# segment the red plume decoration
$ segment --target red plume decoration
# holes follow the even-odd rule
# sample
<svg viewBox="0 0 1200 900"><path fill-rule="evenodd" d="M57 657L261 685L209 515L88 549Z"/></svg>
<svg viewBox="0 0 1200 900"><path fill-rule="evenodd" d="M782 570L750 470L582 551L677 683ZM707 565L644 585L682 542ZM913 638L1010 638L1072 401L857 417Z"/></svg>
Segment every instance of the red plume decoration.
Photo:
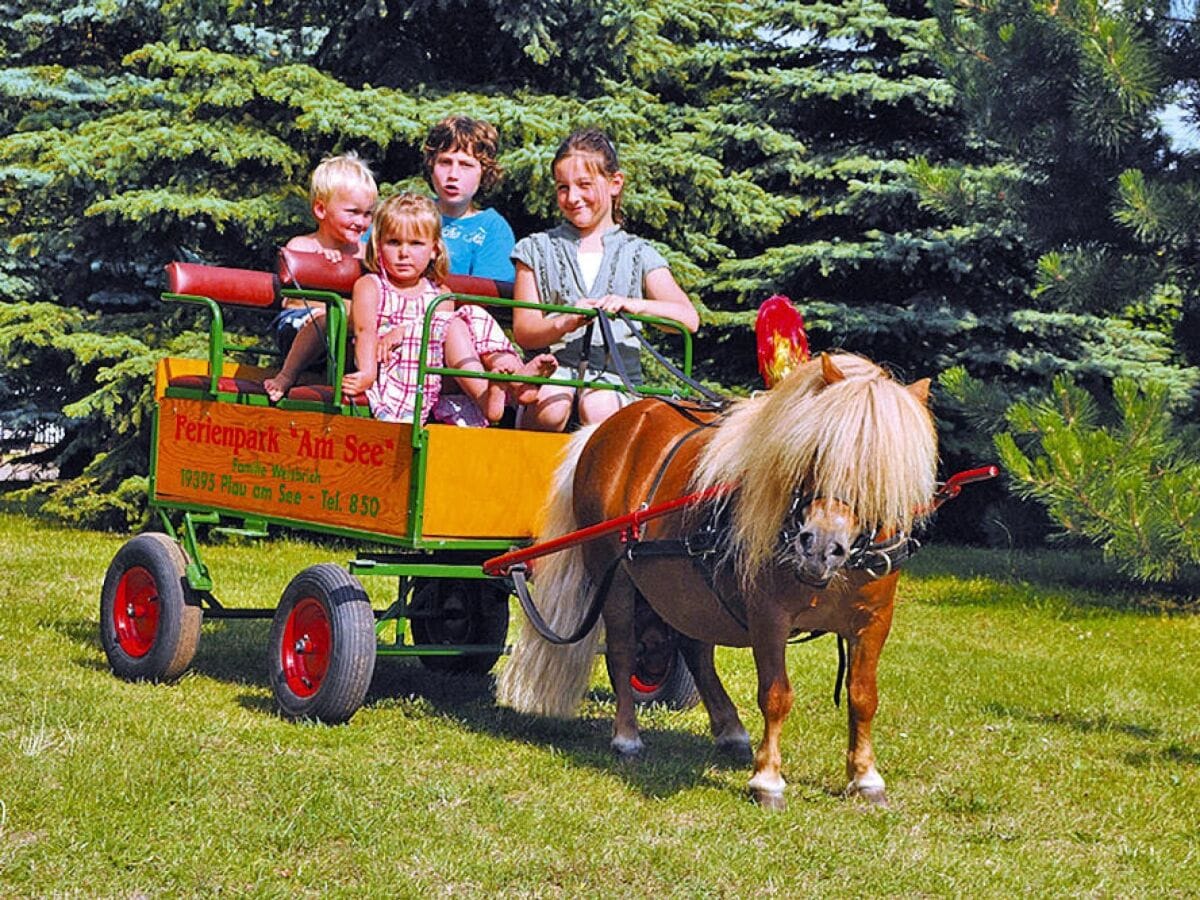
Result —
<svg viewBox="0 0 1200 900"><path fill-rule="evenodd" d="M757 358L759 371L768 389L779 381L794 367L811 358L802 315L789 298L776 294L763 302L759 308L756 321Z"/></svg>

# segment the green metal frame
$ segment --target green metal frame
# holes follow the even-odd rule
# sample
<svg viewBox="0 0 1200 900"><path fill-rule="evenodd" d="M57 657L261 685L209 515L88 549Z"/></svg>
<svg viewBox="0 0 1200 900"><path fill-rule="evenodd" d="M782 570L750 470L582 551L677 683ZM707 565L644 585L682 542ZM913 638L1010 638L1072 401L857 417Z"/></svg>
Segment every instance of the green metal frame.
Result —
<svg viewBox="0 0 1200 900"><path fill-rule="evenodd" d="M489 645L417 645L405 643L410 597L416 578L486 579L512 587L508 579L485 576L480 565L487 556L511 548L512 541L489 539L427 539L422 532L427 473L428 431L420 422L426 375L465 376L491 380L621 390L621 386L582 379L556 379L470 371L425 365L434 315L442 303L464 300L501 308L534 308L542 311L596 315L596 310L470 295L443 294L432 303L424 321L415 402L407 534L401 537L368 531L321 525L269 515L252 515L218 506L154 500L157 474L158 410L153 413L148 505L157 513L166 532L181 544L188 558L185 579L210 616L271 615L271 610L226 610L212 594L213 578L202 556L196 526L207 525L217 532L253 537L266 537L269 524L396 547L408 558L399 562L394 551L363 552L347 566L351 574L362 577L397 577L398 597L386 610L376 613L377 655L398 657L430 655L445 656L502 652L507 648ZM340 390L346 367L347 315L344 298L335 292L284 289L283 296L325 305L327 312L327 377L334 390L335 404L284 400L273 405L284 410L336 412L352 416L370 416L366 409L343 402ZM192 388L167 388L166 397L271 406L265 395L243 395L219 390L221 373L227 352L274 353L268 348L227 343L220 303L208 297L164 292L164 301L198 304L209 312L209 382L207 390ZM669 319L634 315L632 319L679 333L683 339L683 372L691 374L693 348L691 334ZM672 395L671 390L646 388L647 395ZM178 529L171 521L171 513L183 513ZM224 520L241 520L241 526L221 525ZM385 636L394 623L395 632L389 641Z"/></svg>

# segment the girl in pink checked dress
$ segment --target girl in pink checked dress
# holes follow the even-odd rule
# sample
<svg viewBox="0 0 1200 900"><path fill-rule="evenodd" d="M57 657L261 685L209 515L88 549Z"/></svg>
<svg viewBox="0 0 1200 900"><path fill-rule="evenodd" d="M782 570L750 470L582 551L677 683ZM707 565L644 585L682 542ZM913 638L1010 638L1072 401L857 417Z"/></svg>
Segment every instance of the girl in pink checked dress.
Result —
<svg viewBox="0 0 1200 900"><path fill-rule="evenodd" d="M373 415L380 420L411 422L414 416L423 324L434 299L447 292L442 284L448 272L448 255L440 234L441 216L432 200L409 192L388 198L375 213L365 264L371 273L360 277L353 287L350 315L358 371L345 375L342 388L347 395L365 393ZM483 311L476 308L455 312L451 302L443 302L433 314L426 366L482 371L485 365L476 351L467 316L477 317ZM442 417L460 424L486 425L502 418L507 392L503 383L463 377L458 382L478 407L473 420L439 406L441 376L426 374L420 421ZM513 374L541 374L547 365L540 357L524 364L496 325L494 342L481 349L489 370ZM517 384L520 399L533 386Z"/></svg>

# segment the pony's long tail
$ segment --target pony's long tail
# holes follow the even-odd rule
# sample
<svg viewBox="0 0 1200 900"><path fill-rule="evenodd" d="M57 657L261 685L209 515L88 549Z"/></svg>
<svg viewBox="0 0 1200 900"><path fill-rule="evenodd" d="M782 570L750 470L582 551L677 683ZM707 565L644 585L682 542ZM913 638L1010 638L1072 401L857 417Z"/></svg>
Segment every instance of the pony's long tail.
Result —
<svg viewBox="0 0 1200 900"><path fill-rule="evenodd" d="M571 645L554 645L543 639L526 618L510 657L497 682L497 701L521 712L560 718L574 717L588 684L599 638L599 623L581 640ZM560 636L572 633L583 621L593 586L584 564L582 549L577 545L540 558L535 565L534 600L543 619ZM573 505L573 479L579 457L594 427L577 431L567 446L565 458L555 473L544 525L539 540L546 540L577 529Z"/></svg>

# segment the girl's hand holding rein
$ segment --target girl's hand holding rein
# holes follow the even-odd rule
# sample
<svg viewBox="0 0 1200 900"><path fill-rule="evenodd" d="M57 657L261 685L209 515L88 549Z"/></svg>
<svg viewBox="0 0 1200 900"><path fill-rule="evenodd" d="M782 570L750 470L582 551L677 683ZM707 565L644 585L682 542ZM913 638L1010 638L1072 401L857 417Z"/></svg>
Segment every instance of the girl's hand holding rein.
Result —
<svg viewBox="0 0 1200 900"><path fill-rule="evenodd" d="M640 299L625 297L613 294L609 294L599 298L586 298L579 301L577 305L583 308L594 308L614 315L623 311L633 314L643 314L647 306L646 301Z"/></svg>

